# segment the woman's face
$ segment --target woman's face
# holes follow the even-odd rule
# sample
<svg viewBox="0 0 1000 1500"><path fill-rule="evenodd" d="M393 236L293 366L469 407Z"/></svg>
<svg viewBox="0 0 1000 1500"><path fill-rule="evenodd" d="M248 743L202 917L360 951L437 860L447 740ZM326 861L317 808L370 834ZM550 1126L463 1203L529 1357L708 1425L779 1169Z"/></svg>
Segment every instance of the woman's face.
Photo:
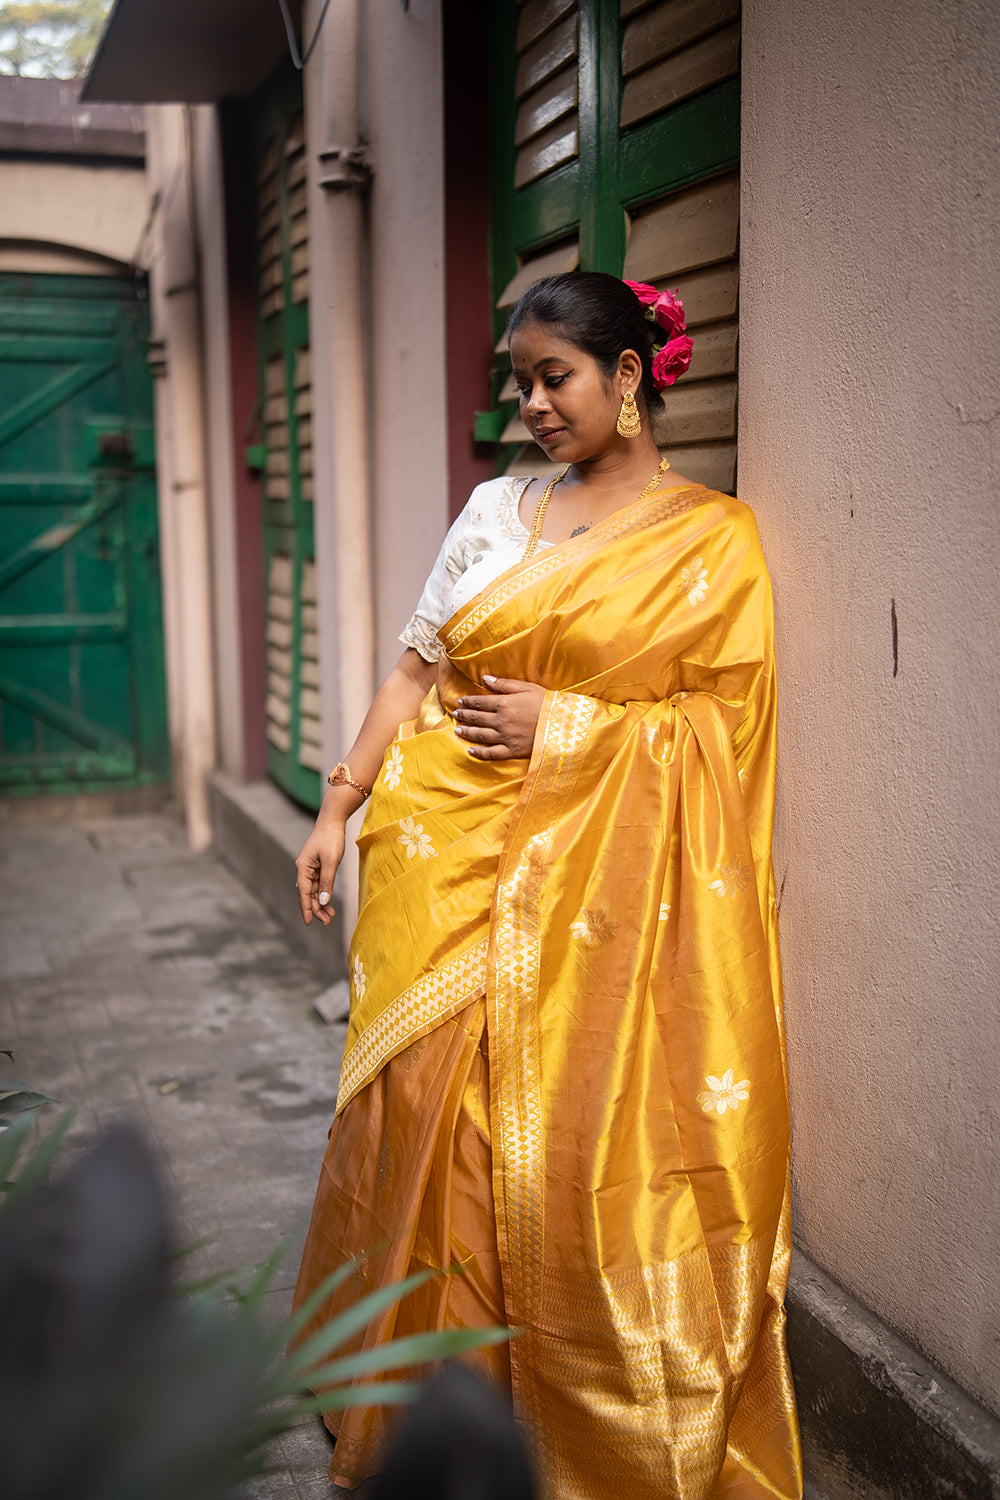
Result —
<svg viewBox="0 0 1000 1500"><path fill-rule="evenodd" d="M593 458L622 442L615 431L622 395L618 378L607 379L591 355L562 338L545 325L530 322L519 324L511 339L510 348L514 378L520 393L520 416L534 439L553 461L564 464Z"/></svg>

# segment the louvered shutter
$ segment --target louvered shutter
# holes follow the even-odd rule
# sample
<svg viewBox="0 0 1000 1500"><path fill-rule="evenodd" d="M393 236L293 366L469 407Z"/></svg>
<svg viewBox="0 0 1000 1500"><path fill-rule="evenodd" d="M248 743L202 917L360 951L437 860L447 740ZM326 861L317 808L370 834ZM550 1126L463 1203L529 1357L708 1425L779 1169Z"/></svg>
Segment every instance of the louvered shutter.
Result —
<svg viewBox="0 0 1000 1500"><path fill-rule="evenodd" d="M514 187L521 188L578 156L578 6L575 0L526 0L519 11L516 38L517 63L515 81L516 114Z"/></svg>
<svg viewBox="0 0 1000 1500"><path fill-rule="evenodd" d="M735 171L643 203L630 216L623 276L661 287L680 287L694 349L690 371L665 393L666 414L655 423L658 442L678 470L725 492L735 486L737 401L739 178ZM731 0L622 0L622 92L620 121L623 131L739 74L740 3Z"/></svg>
<svg viewBox="0 0 1000 1500"><path fill-rule="evenodd" d="M727 491L735 485L738 329L739 115L738 86L740 27L738 0L621 0L619 18L604 0L505 0L493 39L501 62L495 116L493 257L497 332L520 293L539 276L580 266L681 289L696 350L690 371L665 393L667 415L656 423L656 439L680 472ZM502 338L497 343L496 405L491 435L500 438L501 469L548 474L552 469L519 422Z"/></svg>
<svg viewBox="0 0 1000 1500"><path fill-rule="evenodd" d="M739 0L622 0L621 11L624 27L622 46L623 89L619 119L623 129L648 119L723 80L736 76L739 70L740 24Z"/></svg>
<svg viewBox="0 0 1000 1500"><path fill-rule="evenodd" d="M681 290L694 348L690 370L664 393L666 411L654 425L658 442L678 471L722 491L731 491L735 483L736 447L739 182L737 174L727 174L644 205L632 219L624 269L626 278Z"/></svg>
<svg viewBox="0 0 1000 1500"><path fill-rule="evenodd" d="M312 407L308 316L309 248L304 120L300 101L286 86L264 94L258 108L261 133L258 149L258 338L261 360L261 402L264 457L262 478L266 580L266 724L268 775L295 799L315 807L321 794L321 761L313 523Z"/></svg>

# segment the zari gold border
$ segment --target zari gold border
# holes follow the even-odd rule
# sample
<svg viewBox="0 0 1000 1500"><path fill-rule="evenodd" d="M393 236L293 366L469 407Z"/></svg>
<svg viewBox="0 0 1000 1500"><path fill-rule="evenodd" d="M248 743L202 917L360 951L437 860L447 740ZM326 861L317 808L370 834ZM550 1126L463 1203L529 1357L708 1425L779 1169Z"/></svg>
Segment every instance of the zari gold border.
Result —
<svg viewBox="0 0 1000 1500"><path fill-rule="evenodd" d="M338 1115L348 1102L378 1071L391 1054L406 1040L415 1036L460 1009L485 987L487 944L485 939L462 954L428 973L390 1002L360 1034L342 1062L337 1108Z"/></svg>
<svg viewBox="0 0 1000 1500"><path fill-rule="evenodd" d="M549 1413L553 1437L547 1457L554 1491L561 1496L587 1496L589 1500L619 1500L623 1472L643 1479L642 1493L678 1500L711 1494L726 1456L728 1419L740 1408L740 1430L757 1443L768 1443L774 1407L770 1391L746 1390L745 1381L768 1304L767 1283L773 1242L768 1237L699 1249L677 1259L594 1275L550 1263L544 1267L539 1323L533 1342L539 1390ZM608 1449L596 1467L587 1457L596 1421ZM779 1397L777 1408L787 1410L787 1397Z"/></svg>
<svg viewBox="0 0 1000 1500"><path fill-rule="evenodd" d="M498 1213L506 1248L511 1321L516 1323L523 1311L536 1317L544 1246L544 1131L541 1111L538 1027L538 996L541 961L541 886L546 852L589 739L596 701L583 695L555 693L551 701L544 730L542 754L522 819L525 827L512 829L510 862L505 861L498 880L495 925L496 978L492 999L494 1018L490 1045L496 1059L498 1141L503 1168L502 1202ZM515 1347L511 1348L512 1372L524 1395L532 1380Z"/></svg>
<svg viewBox="0 0 1000 1500"><path fill-rule="evenodd" d="M661 496L654 495L639 515L626 506L579 538L560 543L525 566L517 565L502 576L493 588L470 603L464 616L455 624L442 629L439 634L446 651L462 644L492 611L515 593L576 558L586 554L628 532L639 532L661 521L686 513L701 502L706 491L704 486L696 485L666 492Z"/></svg>

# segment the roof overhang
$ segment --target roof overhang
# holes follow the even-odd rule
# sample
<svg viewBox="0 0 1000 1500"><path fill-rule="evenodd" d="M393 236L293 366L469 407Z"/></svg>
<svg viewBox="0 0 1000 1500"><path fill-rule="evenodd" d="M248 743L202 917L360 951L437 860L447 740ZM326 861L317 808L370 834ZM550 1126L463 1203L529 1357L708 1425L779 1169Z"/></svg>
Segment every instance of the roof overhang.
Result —
<svg viewBox="0 0 1000 1500"><path fill-rule="evenodd" d="M81 93L82 101L206 103L251 94L289 53L278 0L115 0ZM302 0L288 0L296 34L300 34Z"/></svg>
<svg viewBox="0 0 1000 1500"><path fill-rule="evenodd" d="M110 103L80 103L78 82L7 75L0 77L0 154L46 157L116 159L142 165L145 150L143 110L139 107Z"/></svg>

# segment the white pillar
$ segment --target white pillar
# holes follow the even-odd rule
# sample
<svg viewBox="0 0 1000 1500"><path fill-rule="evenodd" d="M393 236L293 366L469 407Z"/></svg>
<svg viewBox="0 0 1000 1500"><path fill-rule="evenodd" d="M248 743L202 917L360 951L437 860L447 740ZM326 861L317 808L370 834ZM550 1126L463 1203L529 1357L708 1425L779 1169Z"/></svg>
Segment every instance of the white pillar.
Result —
<svg viewBox="0 0 1000 1500"><path fill-rule="evenodd" d="M240 625L237 528L230 363L225 206L221 137L217 105L207 105L194 108L194 191L199 239L206 462L211 549L216 718L219 762L226 772L242 780L245 767L242 643Z"/></svg>
<svg viewBox="0 0 1000 1500"><path fill-rule="evenodd" d="M332 0L313 57L305 72L305 108L309 162L311 363L314 411L315 540L324 762L330 767L341 758L360 726L374 693L374 666L368 409L366 398L366 354L363 198L367 175L356 165L361 144L359 54L360 32L359 0ZM350 838L339 879L338 903L349 931L357 913L357 854ZM304 14L304 36L312 37L322 9L317 0L308 0Z"/></svg>
<svg viewBox="0 0 1000 1500"><path fill-rule="evenodd" d="M160 343L164 368L157 395L158 498L161 533L168 705L175 784L192 848L205 848L211 841L207 778L215 762L214 690L209 541L205 464L198 257L190 176L190 121L183 106L158 106L148 109L147 135L152 177L160 198L153 231L155 248L151 268L154 351Z"/></svg>
<svg viewBox="0 0 1000 1500"><path fill-rule="evenodd" d="M400 653L397 637L418 599L448 526L448 477L447 458L443 68L440 0L412 0L408 11L398 4L367 7L365 57L372 157L376 168L371 191L371 347L374 491L376 657L378 676L383 676Z"/></svg>

